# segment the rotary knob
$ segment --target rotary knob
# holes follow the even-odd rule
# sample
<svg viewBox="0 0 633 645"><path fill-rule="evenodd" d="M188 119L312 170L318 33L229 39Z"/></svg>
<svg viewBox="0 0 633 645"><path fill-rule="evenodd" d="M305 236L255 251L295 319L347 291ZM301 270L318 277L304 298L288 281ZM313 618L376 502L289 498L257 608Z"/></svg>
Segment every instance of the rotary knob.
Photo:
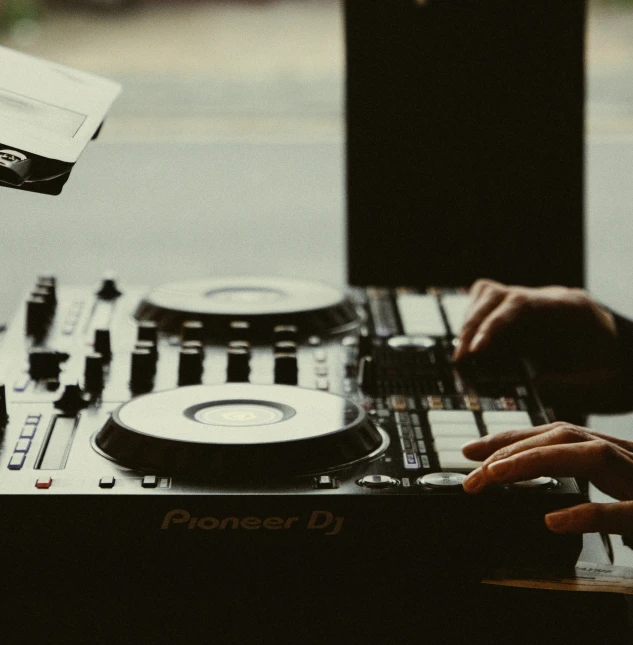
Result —
<svg viewBox="0 0 633 645"><path fill-rule="evenodd" d="M49 380L53 381L58 378L60 371L60 363L62 356L58 352L51 350L38 348L30 349L29 356L29 375L35 380Z"/></svg>
<svg viewBox="0 0 633 645"><path fill-rule="evenodd" d="M178 385L182 386L200 384L201 382L203 370L203 354L199 347L191 346L193 347L181 347L179 354L178 373Z"/></svg>
<svg viewBox="0 0 633 645"><path fill-rule="evenodd" d="M102 281L101 285L99 289L96 293L97 297L103 300L109 301L118 298L122 293L118 288L115 281L113 277L105 276Z"/></svg>
<svg viewBox="0 0 633 645"><path fill-rule="evenodd" d="M93 347L94 347L94 351L102 355L103 359L106 363L110 362L112 355L110 333L109 329L96 329L95 331Z"/></svg>
<svg viewBox="0 0 633 645"><path fill-rule="evenodd" d="M275 343L283 341L292 341L296 342L298 335L298 328L294 325L276 325L273 330Z"/></svg>
<svg viewBox="0 0 633 645"><path fill-rule="evenodd" d="M148 340L137 340L135 344L135 349L145 349L149 350L153 358L154 370L156 369L156 364L158 357L157 345L153 342Z"/></svg>
<svg viewBox="0 0 633 645"><path fill-rule="evenodd" d="M61 396L54 404L56 408L69 415L74 415L89 404L84 395L84 393L77 383L72 385L66 385Z"/></svg>
<svg viewBox="0 0 633 645"><path fill-rule="evenodd" d="M297 350L297 343L294 341L288 340L276 341L274 347L276 353L283 353L296 354Z"/></svg>
<svg viewBox="0 0 633 645"><path fill-rule="evenodd" d="M155 359L150 349L134 349L131 354L131 366L130 387L133 393L142 393L150 391L152 389L155 372Z"/></svg>
<svg viewBox="0 0 633 645"><path fill-rule="evenodd" d="M248 382L250 373L250 353L248 349L241 347L229 347L228 351L227 372L227 382Z"/></svg>
<svg viewBox="0 0 633 645"><path fill-rule="evenodd" d="M50 323L50 313L46 301L44 297L32 295L26 302L26 335L33 337L39 337L44 335Z"/></svg>
<svg viewBox="0 0 633 645"><path fill-rule="evenodd" d="M297 385L298 381L298 368L297 357L295 353L276 353L275 356L274 377L274 381L276 384Z"/></svg>
<svg viewBox="0 0 633 645"><path fill-rule="evenodd" d="M84 376L84 387L87 392L98 392L102 390L104 385L104 363L102 355L96 352L87 355L85 359Z"/></svg>
<svg viewBox="0 0 633 645"><path fill-rule="evenodd" d="M54 277L39 277L36 284L36 289L45 291L47 295L47 299L52 309L56 307L57 302L56 289L56 281Z"/></svg>
<svg viewBox="0 0 633 645"><path fill-rule="evenodd" d="M234 341L251 341L251 334L250 325L248 321L232 321L229 326L230 339Z"/></svg>
<svg viewBox="0 0 633 645"><path fill-rule="evenodd" d="M181 342L194 341L202 342L204 333L203 323L199 321L184 321L181 326Z"/></svg>
<svg viewBox="0 0 633 645"><path fill-rule="evenodd" d="M158 342L157 324L153 321L140 321L137 326L137 341L149 341L155 344L159 343Z"/></svg>

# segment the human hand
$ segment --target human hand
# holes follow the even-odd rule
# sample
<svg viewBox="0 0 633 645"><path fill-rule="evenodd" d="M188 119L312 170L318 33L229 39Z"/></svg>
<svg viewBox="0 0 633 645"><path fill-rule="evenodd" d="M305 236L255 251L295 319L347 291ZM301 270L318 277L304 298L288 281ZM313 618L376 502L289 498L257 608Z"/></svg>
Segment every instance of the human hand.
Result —
<svg viewBox="0 0 633 645"><path fill-rule="evenodd" d="M558 422L529 429L509 431L487 436L463 446L463 454L470 459L483 461L482 465L470 474L464 483L466 493L477 494L492 484L507 484L543 476L560 477L581 477L589 480L605 493L621 501L613 503L587 503L547 514L544 519L547 526L554 533L574 533L597 532L633 536L633 495L633 443L567 423Z"/></svg>
<svg viewBox="0 0 633 645"><path fill-rule="evenodd" d="M482 279L475 282L470 289L472 301L462 328L453 359L458 362L471 355L498 348L538 361L546 371L553 367L564 372L578 372L615 369L617 365L617 333L613 315L597 303L583 290L556 286L534 288L504 285L495 281Z"/></svg>

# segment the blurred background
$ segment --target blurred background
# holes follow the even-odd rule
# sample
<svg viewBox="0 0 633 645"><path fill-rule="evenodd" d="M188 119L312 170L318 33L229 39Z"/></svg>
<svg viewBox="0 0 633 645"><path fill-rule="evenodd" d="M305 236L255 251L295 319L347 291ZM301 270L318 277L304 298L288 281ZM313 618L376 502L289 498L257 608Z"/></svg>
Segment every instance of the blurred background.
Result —
<svg viewBox="0 0 633 645"><path fill-rule="evenodd" d="M1 246L0 321L7 320L36 275L49 269L64 282L96 282L104 270L114 269L125 282L152 285L175 279L237 273L261 273L314 278L341 285L345 279L344 210L344 54L342 2L335 0L0 0L0 44L116 80L124 87L97 142L87 147L61 197L55 198L2 189L3 211ZM590 0L587 34L587 148L586 208L588 286L595 296L630 316L633 311L633 0ZM617 433L622 421L600 417L595 428Z"/></svg>
<svg viewBox="0 0 633 645"><path fill-rule="evenodd" d="M109 141L195 139L331 140L342 140L344 55L341 0L104 0L0 0L0 44L116 79L124 85L125 91L113 109L103 136ZM589 0L588 43L588 134L592 137L633 135L633 0Z"/></svg>

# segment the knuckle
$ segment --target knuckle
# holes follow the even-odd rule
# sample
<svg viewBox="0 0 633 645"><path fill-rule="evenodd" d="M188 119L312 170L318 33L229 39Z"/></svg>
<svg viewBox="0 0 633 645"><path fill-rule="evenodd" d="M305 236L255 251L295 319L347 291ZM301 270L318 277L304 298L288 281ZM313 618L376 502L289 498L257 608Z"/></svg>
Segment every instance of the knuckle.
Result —
<svg viewBox="0 0 633 645"><path fill-rule="evenodd" d="M507 300L508 304L514 308L519 309L526 307L529 303L530 299L528 295L521 291L514 291L507 295Z"/></svg>
<svg viewBox="0 0 633 645"><path fill-rule="evenodd" d="M471 286L471 291L483 288L491 282L490 280L484 278L480 278L475 281Z"/></svg>
<svg viewBox="0 0 633 645"><path fill-rule="evenodd" d="M578 427L568 423L562 422L557 422L554 427L550 432L552 437L559 443L570 443L582 441L586 439L585 433Z"/></svg>
<svg viewBox="0 0 633 645"><path fill-rule="evenodd" d="M491 455L490 460L493 461L504 459L513 455L515 451L513 442L511 444L502 447L495 451L493 455ZM515 440L511 433L514 431L507 431L497 435L498 439L503 440L507 439L508 441Z"/></svg>
<svg viewBox="0 0 633 645"><path fill-rule="evenodd" d="M592 447L591 447L596 463L604 467L610 466L617 458L617 452L614 445L607 441L601 439L597 439L591 442Z"/></svg>

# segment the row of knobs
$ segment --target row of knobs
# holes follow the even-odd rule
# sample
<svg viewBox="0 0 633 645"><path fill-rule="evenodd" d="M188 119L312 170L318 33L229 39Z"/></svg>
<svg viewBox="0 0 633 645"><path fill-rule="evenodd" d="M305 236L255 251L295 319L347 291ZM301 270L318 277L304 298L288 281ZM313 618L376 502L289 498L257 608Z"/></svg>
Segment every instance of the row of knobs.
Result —
<svg viewBox="0 0 633 645"><path fill-rule="evenodd" d="M25 329L27 336L38 340L45 336L54 318L57 304L56 289L56 277L47 275L38 277L34 288L27 299L26 304ZM113 278L105 277L95 295L101 300L110 301L118 298L121 294Z"/></svg>
<svg viewBox="0 0 633 645"><path fill-rule="evenodd" d="M131 355L130 388L135 393L143 393L152 389L158 363L158 335L156 323L147 321L138 323L136 343ZM203 326L199 321L185 321L181 329L178 365L178 386L201 384L202 381L204 359ZM275 327L275 346L274 381L279 384L297 385L298 380L297 343L297 327L287 325ZM231 335L236 339L229 342L227 353L227 382L249 382L250 373L251 345L249 339L249 324L240 321L231 323ZM109 362L111 355L109 330L96 330L94 345L95 352L87 356L84 375L86 391L99 391L103 386L104 362Z"/></svg>
<svg viewBox="0 0 633 645"><path fill-rule="evenodd" d="M183 323L181 335L181 344L179 352L178 375L178 386L201 384L203 370L204 350L202 339L202 323L192 321ZM296 385L298 381L297 342L297 328L290 325L283 325L274 328L274 381L279 384ZM238 321L231 323L231 336L235 339L229 342L227 353L227 367L226 376L227 382L248 382L250 377L251 344L249 338L250 327L247 322Z"/></svg>
<svg viewBox="0 0 633 645"><path fill-rule="evenodd" d="M130 389L136 394L152 390L158 362L158 332L156 323L147 321L138 323L135 346L131 353ZM181 331L178 365L178 386L198 384L202 382L204 355L203 332L202 322L188 321L183 323ZM274 382L278 384L294 385L298 383L297 340L297 329L289 324L274 328ZM97 393L103 390L106 370L112 358L110 331L106 329L95 329L92 352L86 355L84 367L84 388L86 392ZM248 382L250 375L251 348L248 322L233 322L231 326L231 333L234 339L228 343L226 382ZM29 351L29 375L35 380L48 382L54 390L58 385L60 364L69 358L67 354L53 350L35 347Z"/></svg>

